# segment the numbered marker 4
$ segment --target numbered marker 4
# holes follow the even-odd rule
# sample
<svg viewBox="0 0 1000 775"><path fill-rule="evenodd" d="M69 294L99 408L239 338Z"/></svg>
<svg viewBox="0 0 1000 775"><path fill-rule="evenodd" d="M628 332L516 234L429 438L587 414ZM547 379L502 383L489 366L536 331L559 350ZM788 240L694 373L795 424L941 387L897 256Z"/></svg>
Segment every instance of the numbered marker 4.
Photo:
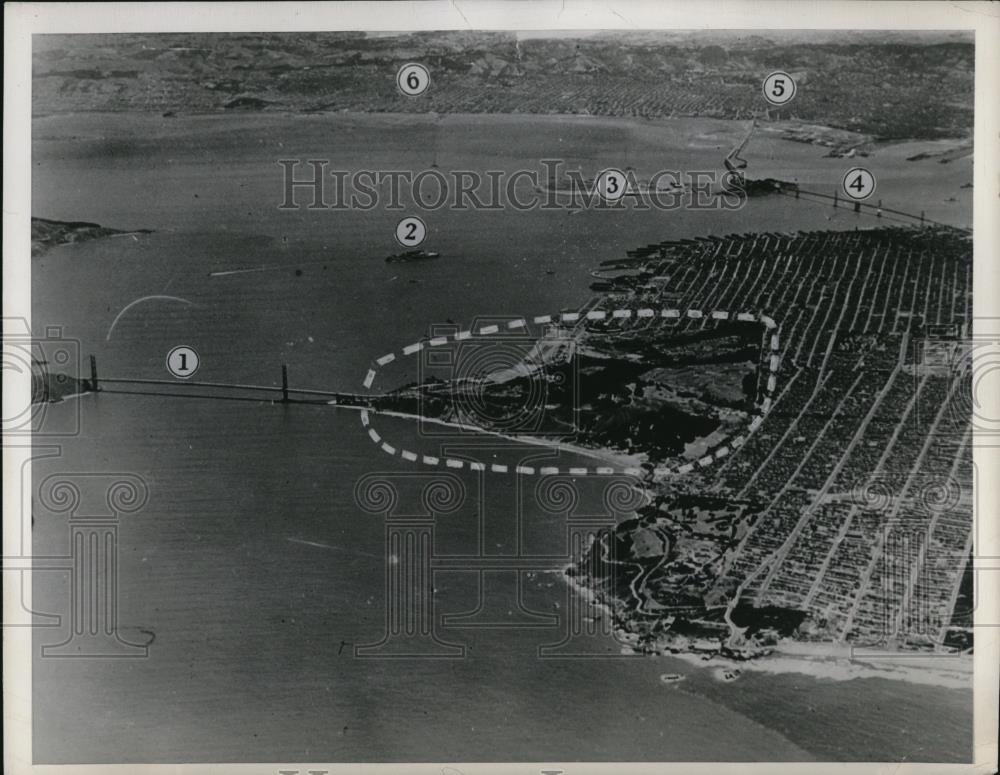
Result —
<svg viewBox="0 0 1000 775"><path fill-rule="evenodd" d="M169 373L173 376L180 379L186 379L191 377L198 369L200 365L200 358L197 352L191 347L186 345L182 345L172 348L169 352L166 359L166 367Z"/></svg>
<svg viewBox="0 0 1000 775"><path fill-rule="evenodd" d="M797 86L793 78L787 73L783 71L774 71L765 78L762 88L763 95L768 102L777 106L787 104L795 95Z"/></svg>
<svg viewBox="0 0 1000 775"><path fill-rule="evenodd" d="M395 231L395 239L402 246L411 248L420 245L426 237L426 226L420 218L415 216L409 216L401 220L397 225Z"/></svg>
<svg viewBox="0 0 1000 775"><path fill-rule="evenodd" d="M417 63L410 63L402 65L397 73L396 80L397 86L402 93L407 96L417 96L425 92L428 88L430 84L430 79L429 72L425 66Z"/></svg>
<svg viewBox="0 0 1000 775"><path fill-rule="evenodd" d="M847 197L856 201L860 201L869 198L874 192L876 188L876 180L873 174L869 170L860 167L856 167L849 170L844 176L842 183L842 188Z"/></svg>

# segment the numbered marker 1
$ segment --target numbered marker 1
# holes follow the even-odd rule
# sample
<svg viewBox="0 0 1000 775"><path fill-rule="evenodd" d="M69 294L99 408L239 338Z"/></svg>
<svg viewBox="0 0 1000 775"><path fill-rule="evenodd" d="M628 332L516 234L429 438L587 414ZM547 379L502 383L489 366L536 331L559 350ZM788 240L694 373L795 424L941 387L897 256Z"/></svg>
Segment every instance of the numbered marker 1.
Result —
<svg viewBox="0 0 1000 775"><path fill-rule="evenodd" d="M842 187L846 196L855 201L860 201L869 198L874 192L876 188L876 181L874 175L868 170L860 167L856 167L849 170L843 178Z"/></svg>
<svg viewBox="0 0 1000 775"><path fill-rule="evenodd" d="M419 217L412 216L401 219L397 225L395 231L395 239L401 246L411 248L420 245L426 237L426 227L424 223Z"/></svg>
<svg viewBox="0 0 1000 775"><path fill-rule="evenodd" d="M180 379L186 379L191 377L198 369L200 365L200 359L198 354L191 346L177 346L170 350L166 359L166 365L167 369L171 375Z"/></svg>
<svg viewBox="0 0 1000 775"><path fill-rule="evenodd" d="M788 73L781 71L775 71L768 75L764 80L762 89L765 99L773 105L780 106L788 103L795 95L797 87L795 81Z"/></svg>
<svg viewBox="0 0 1000 775"><path fill-rule="evenodd" d="M430 77L427 68L420 64L416 63L409 63L404 65L398 70L396 78L397 86L402 93L407 96L417 96L425 92L428 88L430 84Z"/></svg>
<svg viewBox="0 0 1000 775"><path fill-rule="evenodd" d="M599 195L607 201L617 201L625 195L628 183L626 176L621 170L612 168L602 171L596 179L596 188Z"/></svg>

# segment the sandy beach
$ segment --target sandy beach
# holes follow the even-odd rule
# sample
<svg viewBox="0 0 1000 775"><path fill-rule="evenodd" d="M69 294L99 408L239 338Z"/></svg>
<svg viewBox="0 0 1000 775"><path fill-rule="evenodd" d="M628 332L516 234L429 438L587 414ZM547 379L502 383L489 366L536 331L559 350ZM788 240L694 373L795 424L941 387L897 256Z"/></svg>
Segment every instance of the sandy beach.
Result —
<svg viewBox="0 0 1000 775"><path fill-rule="evenodd" d="M569 444L556 440L530 436L506 434L482 428L478 426L448 421L395 411L379 411L372 414L379 416L386 416L419 421L466 431L496 436L511 441L550 448L561 451L591 458L621 468L639 468L646 460L646 455L641 454L632 455L613 451L605 448L595 449ZM348 408L364 408L362 407L344 407Z"/></svg>
<svg viewBox="0 0 1000 775"><path fill-rule="evenodd" d="M919 655L913 652L885 652L884 656L853 656L849 645L820 643L812 644L790 641L778 645L772 655L751 660L734 660L715 655L709 656L688 653L670 654L700 668L715 668L772 674L797 673L815 678L837 681L876 678L954 689L970 689L972 685L972 655Z"/></svg>

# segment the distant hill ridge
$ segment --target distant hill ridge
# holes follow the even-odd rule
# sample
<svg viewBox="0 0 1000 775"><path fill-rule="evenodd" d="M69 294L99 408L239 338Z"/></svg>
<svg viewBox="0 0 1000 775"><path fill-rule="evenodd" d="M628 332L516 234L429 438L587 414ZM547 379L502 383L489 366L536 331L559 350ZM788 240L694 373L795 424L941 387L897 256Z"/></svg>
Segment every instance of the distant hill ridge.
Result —
<svg viewBox="0 0 1000 775"><path fill-rule="evenodd" d="M843 33L830 40L804 32L766 34L714 31L709 33L617 32L575 38L493 32L438 32L370 36L359 33L36 35L33 81L34 114L88 111L210 112L233 106L253 110L327 110L389 112L481 112L570 113L657 118L683 116L793 118L868 134L883 139L966 137L971 136L974 80L974 45L964 33ZM759 91L763 77L778 68L807 84L785 108L768 107ZM395 72L406 61L420 61L430 69L432 82L428 93L412 99L396 91Z"/></svg>

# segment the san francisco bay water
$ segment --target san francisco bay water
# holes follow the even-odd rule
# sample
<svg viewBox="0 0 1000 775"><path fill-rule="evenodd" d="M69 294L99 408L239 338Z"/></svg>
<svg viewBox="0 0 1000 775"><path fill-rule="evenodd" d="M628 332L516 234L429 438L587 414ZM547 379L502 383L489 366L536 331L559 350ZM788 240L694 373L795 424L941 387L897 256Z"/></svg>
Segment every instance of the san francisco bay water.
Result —
<svg viewBox="0 0 1000 775"><path fill-rule="evenodd" d="M482 598L492 607L477 620L540 625L532 627L448 627L442 637L467 645L464 659L359 660L353 646L380 640L385 616L386 520L359 507L354 486L372 473L397 483L418 470L374 447L353 411L329 407L102 394L47 407L46 421L59 428L78 415L81 433L63 441L60 456L36 463L35 482L52 472L131 472L147 482L149 502L120 525L120 623L127 638L154 639L147 660L35 660L35 749L37 761L532 760L965 759L971 743L971 693L871 680L840 682L756 674L729 685L671 659L623 659L613 638L598 639L599 659L538 659L537 646L558 641L570 592L554 573L522 571L518 608L514 574L443 571L434 578L438 614L472 612ZM722 122L618 122L610 120L467 116L195 116L172 119L116 115L38 117L34 127L33 214L155 232L55 248L33 262L33 327L58 326L109 376L163 378L167 350L186 343L202 355L198 379L276 385L284 362L296 387L356 391L372 358L423 337L431 323L554 312L589 299L590 268L647 242L712 233L873 226L853 213L801 203L752 202L740 212L423 212L438 260L417 264L385 264L399 212L281 211L281 158L329 158L340 168L536 168L540 159L560 156L592 173L607 167L712 169L746 127ZM463 472L466 501L435 524L435 553L476 556L566 552L566 517L543 507L530 483ZM834 187L844 164L811 146L765 138L745 154L764 169L793 165L804 185ZM33 543L38 553L67 552L67 521L38 507ZM66 614L68 579L58 572L35 575L35 608ZM379 418L380 431L398 445L434 453L442 444L405 420ZM928 168L915 165L911 179L885 180L883 194L912 198ZM387 368L381 388L416 378L413 362ZM581 484L579 510L600 513L599 493ZM967 172L960 161L945 172L958 197ZM690 675L680 687L664 687L657 676L672 670ZM37 645L62 641L66 630L38 631ZM928 216L962 219L962 200ZM496 452L509 458L546 452L524 447Z"/></svg>

